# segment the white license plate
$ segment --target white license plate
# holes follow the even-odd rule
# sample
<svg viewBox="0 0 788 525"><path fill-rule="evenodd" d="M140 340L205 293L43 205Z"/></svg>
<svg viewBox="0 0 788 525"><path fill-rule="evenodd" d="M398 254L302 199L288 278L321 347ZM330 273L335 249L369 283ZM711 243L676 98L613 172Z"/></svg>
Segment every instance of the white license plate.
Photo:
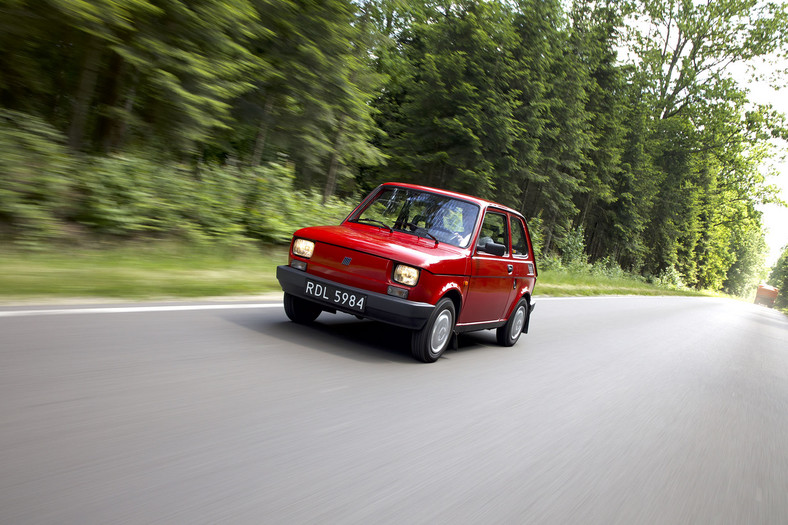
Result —
<svg viewBox="0 0 788 525"><path fill-rule="evenodd" d="M305 287L305 291L306 295L317 298L332 304L350 309L355 311L364 312L366 300L366 295L355 293L339 287L327 284L322 284L307 280Z"/></svg>

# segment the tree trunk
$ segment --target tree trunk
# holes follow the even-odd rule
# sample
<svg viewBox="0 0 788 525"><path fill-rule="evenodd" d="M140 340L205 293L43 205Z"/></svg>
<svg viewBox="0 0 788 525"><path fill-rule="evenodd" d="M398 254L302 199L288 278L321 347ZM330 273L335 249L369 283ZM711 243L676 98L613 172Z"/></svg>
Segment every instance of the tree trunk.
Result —
<svg viewBox="0 0 788 525"><path fill-rule="evenodd" d="M113 138L119 125L119 105L121 101L122 85L125 76L126 62L118 53L113 53L109 60L105 82L99 89L98 97L100 112L95 134L95 142L101 145L102 152L109 153L113 146Z"/></svg>
<svg viewBox="0 0 788 525"><path fill-rule="evenodd" d="M260 124L257 135L254 148L251 165L256 166L260 165L265 147L268 129L269 125L270 115L273 109L273 96L268 96L263 110L263 114L260 120Z"/></svg>
<svg viewBox="0 0 788 525"><path fill-rule="evenodd" d="M343 129L346 116L344 114L340 116L335 137L329 164L323 196L323 204L325 205L329 197L331 197L334 193L336 186L337 173L339 165L339 156L341 149L343 137Z"/></svg>
<svg viewBox="0 0 788 525"><path fill-rule="evenodd" d="M89 107L94 94L100 62L101 52L95 37L90 36L87 46L78 89L74 103L74 111L71 124L68 135L68 143L70 148L75 151L81 149L86 124Z"/></svg>
<svg viewBox="0 0 788 525"><path fill-rule="evenodd" d="M112 142L110 149L115 148L122 149L128 127L129 118L132 112L136 96L136 90L139 80L139 72L137 71L134 75L128 92L126 96L123 115L120 121L112 133Z"/></svg>
<svg viewBox="0 0 788 525"><path fill-rule="evenodd" d="M575 225L577 227L586 225L586 222L589 208L590 208L593 196L589 193L586 200L585 204L579 218L579 223Z"/></svg>
<svg viewBox="0 0 788 525"><path fill-rule="evenodd" d="M526 179L524 188L522 194L521 206L521 210L520 211L524 213L527 208L527 202L528 190L530 185L530 181Z"/></svg>
<svg viewBox="0 0 788 525"><path fill-rule="evenodd" d="M555 225L557 217L554 212L551 217L549 225L546 229L544 246L542 251L543 255L548 254L550 249L553 236L553 232Z"/></svg>

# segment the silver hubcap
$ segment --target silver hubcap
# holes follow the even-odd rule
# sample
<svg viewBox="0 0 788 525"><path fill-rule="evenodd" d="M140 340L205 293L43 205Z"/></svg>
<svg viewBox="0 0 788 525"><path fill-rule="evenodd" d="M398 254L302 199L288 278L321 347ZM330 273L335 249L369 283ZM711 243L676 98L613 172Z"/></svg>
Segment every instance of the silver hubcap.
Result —
<svg viewBox="0 0 788 525"><path fill-rule="evenodd" d="M517 308L514 314L514 318L511 329L510 336L512 339L516 339L522 331L525 319L525 307L521 306Z"/></svg>
<svg viewBox="0 0 788 525"><path fill-rule="evenodd" d="M452 315L448 310L444 310L439 315L435 321L430 336L430 350L434 355L442 351L448 340L451 333Z"/></svg>

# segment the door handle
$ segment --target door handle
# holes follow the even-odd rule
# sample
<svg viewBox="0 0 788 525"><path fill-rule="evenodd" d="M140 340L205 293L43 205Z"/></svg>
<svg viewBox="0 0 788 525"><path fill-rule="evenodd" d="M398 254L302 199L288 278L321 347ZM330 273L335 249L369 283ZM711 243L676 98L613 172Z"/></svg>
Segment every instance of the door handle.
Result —
<svg viewBox="0 0 788 525"><path fill-rule="evenodd" d="M510 274L513 272L513 265L511 264L510 263L507 267L509 275Z"/></svg>

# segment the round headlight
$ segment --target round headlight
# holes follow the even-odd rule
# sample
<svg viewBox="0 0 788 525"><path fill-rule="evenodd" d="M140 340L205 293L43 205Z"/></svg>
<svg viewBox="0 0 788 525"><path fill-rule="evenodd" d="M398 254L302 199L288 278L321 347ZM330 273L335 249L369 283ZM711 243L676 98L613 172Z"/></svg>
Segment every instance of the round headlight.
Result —
<svg viewBox="0 0 788 525"><path fill-rule="evenodd" d="M398 264L395 268L393 278L394 281L410 286L414 286L417 284L419 276L419 269L403 264Z"/></svg>
<svg viewBox="0 0 788 525"><path fill-rule="evenodd" d="M310 258L313 254L315 245L313 241L302 239L295 239L292 250L293 254L302 257L306 258Z"/></svg>

